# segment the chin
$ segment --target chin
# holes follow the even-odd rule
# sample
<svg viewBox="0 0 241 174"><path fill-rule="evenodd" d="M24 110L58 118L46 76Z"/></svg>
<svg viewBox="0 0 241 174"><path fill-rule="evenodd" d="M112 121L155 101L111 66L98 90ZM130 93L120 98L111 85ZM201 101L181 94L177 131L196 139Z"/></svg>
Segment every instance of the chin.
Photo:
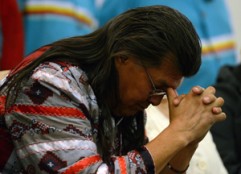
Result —
<svg viewBox="0 0 241 174"><path fill-rule="evenodd" d="M141 111L137 110L139 111L135 110L129 110L131 109L127 110L123 110L122 108L122 110L116 113L115 115L123 117L128 117L133 116L139 112Z"/></svg>

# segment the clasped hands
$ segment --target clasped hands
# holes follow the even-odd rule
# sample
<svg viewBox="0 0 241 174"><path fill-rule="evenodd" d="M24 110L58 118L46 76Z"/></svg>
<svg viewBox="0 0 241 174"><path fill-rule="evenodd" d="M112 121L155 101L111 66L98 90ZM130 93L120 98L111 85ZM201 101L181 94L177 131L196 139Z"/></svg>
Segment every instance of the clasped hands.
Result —
<svg viewBox="0 0 241 174"><path fill-rule="evenodd" d="M181 95L177 95L176 91L174 89L170 88L167 89L167 92L169 107L170 125L174 125L172 127L177 130L185 132L189 132L193 141L199 139L199 141L203 138L214 123L225 120L227 115L223 112L221 107L223 106L224 102L223 98L215 96L216 91L214 87L211 86L205 89L198 86L196 86L191 89L189 93Z"/></svg>

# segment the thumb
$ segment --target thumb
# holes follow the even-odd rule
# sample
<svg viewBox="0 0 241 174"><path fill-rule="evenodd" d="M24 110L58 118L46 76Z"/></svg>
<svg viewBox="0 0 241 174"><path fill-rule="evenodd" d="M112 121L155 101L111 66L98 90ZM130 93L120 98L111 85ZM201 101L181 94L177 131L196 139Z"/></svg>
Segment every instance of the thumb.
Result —
<svg viewBox="0 0 241 174"><path fill-rule="evenodd" d="M173 106L174 102L174 101L178 96L177 91L172 88L167 88L167 96L169 107L172 106Z"/></svg>
<svg viewBox="0 0 241 174"><path fill-rule="evenodd" d="M174 102L173 102L178 96L177 91L172 88L167 88L167 97L168 101L169 115L170 123L172 120L172 116L173 114L172 115L173 109L175 106Z"/></svg>

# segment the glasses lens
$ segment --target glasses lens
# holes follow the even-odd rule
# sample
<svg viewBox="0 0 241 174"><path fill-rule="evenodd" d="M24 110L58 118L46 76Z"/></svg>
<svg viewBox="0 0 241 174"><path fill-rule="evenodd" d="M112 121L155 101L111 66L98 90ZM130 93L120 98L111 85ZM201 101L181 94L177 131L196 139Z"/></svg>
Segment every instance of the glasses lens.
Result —
<svg viewBox="0 0 241 174"><path fill-rule="evenodd" d="M150 82L153 88L152 92L150 93L150 97L155 96L162 96L162 98L165 94L166 96L166 92L161 89L157 89L155 86L150 74L148 72L146 68L144 66L145 70L145 71Z"/></svg>

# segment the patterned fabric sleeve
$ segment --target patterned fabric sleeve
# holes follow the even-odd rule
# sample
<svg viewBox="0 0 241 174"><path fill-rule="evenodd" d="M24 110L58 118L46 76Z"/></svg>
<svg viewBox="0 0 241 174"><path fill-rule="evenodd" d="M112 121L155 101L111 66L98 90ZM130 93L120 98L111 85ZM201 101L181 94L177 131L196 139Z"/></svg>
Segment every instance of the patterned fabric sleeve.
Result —
<svg viewBox="0 0 241 174"><path fill-rule="evenodd" d="M109 167L104 163L97 151L95 140L97 130L93 127L90 121L97 123L99 111L95 97L91 88L88 84L86 75L77 67L67 65L52 63L44 63L36 69L31 77L27 79L14 105L10 108L5 116L6 123L11 134L15 147L15 151L19 160L17 161L23 168L24 172L31 173L62 173L67 174L74 173L89 174L93 173L102 174L109 173ZM126 156L113 156L114 169L113 173L153 173L153 163L148 151L144 148L129 152ZM9 164L17 165L13 157L9 160Z"/></svg>

